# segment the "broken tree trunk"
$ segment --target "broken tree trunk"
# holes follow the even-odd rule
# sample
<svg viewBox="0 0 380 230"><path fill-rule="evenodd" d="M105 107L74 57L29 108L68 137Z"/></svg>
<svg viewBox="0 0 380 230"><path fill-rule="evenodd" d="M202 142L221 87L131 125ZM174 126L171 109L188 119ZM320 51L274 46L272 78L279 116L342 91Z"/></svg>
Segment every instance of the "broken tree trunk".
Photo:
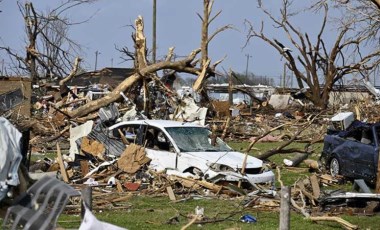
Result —
<svg viewBox="0 0 380 230"><path fill-rule="evenodd" d="M101 108L111 103L116 101L121 98L120 92L123 92L130 87L144 76L151 73L164 69L171 69L179 71L191 73L196 70L192 67L188 67L191 62L200 51L201 50L197 49L192 52L187 58L176 62L165 61L150 65L140 70L140 72L132 75L126 79L121 83L111 92L102 98L88 103L71 112L70 115L73 118L80 117L84 116Z"/></svg>
<svg viewBox="0 0 380 230"><path fill-rule="evenodd" d="M67 81L71 80L76 74L79 68L79 64L81 60L79 57L76 57L75 61L74 62L74 66L72 70L69 75L65 78L61 80L60 80L59 84L60 86L64 85Z"/></svg>
<svg viewBox="0 0 380 230"><path fill-rule="evenodd" d="M70 116L73 118L80 117L84 116L120 99L121 97L120 93L123 92L130 87L135 83L140 80L160 70L166 69L170 69L175 70L181 72L186 72L192 74L199 74L200 70L191 65L191 63L200 51L200 49L197 49L191 52L189 56L185 59L174 62L167 60L149 65L146 64L146 48L145 37L143 33L143 26L142 17L140 17L135 21L136 27L136 52L138 63L138 69L136 73L132 75L127 78L121 83L111 92L105 96L97 100L92 101L82 106L77 109L70 112Z"/></svg>
<svg viewBox="0 0 380 230"><path fill-rule="evenodd" d="M210 63L210 59L208 59L205 63L203 67L202 71L199 76L196 80L193 85L193 89L195 92L199 92L202 88L202 85L204 81L207 71L207 67L208 68Z"/></svg>

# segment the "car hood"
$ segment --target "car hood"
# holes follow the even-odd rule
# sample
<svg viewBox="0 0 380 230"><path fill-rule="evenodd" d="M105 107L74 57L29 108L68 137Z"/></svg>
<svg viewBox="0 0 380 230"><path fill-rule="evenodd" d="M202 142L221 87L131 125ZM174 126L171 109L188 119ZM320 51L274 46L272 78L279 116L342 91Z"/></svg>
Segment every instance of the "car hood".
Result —
<svg viewBox="0 0 380 230"><path fill-rule="evenodd" d="M216 163L226 165L231 167L235 169L240 168L242 168L242 166L244 159L245 155L239 152L234 152L230 151L232 152L184 152L180 154L186 154L204 160L208 163ZM248 155L246 168L258 168L262 167L262 160L256 158Z"/></svg>

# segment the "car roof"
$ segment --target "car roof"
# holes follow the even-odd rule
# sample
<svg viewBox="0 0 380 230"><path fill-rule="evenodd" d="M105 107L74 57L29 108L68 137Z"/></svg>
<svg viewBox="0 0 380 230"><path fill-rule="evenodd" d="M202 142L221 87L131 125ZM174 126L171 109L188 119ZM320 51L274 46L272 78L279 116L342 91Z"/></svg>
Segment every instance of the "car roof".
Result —
<svg viewBox="0 0 380 230"><path fill-rule="evenodd" d="M108 128L111 130L122 125L133 125L133 124L137 125L146 124L144 125L149 125L161 128L172 127L204 127L202 126L197 124L184 122L169 120L136 120L132 121L126 121L118 123Z"/></svg>

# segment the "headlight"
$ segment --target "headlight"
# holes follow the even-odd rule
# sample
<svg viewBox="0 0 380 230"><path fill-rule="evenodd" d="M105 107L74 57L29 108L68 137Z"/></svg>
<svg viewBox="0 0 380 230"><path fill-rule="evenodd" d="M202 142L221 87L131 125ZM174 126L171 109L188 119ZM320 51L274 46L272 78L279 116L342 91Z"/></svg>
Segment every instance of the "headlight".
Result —
<svg viewBox="0 0 380 230"><path fill-rule="evenodd" d="M226 165L214 163L212 163L207 166L211 167L209 168L216 172L228 172L228 171L232 172L236 171L231 167Z"/></svg>

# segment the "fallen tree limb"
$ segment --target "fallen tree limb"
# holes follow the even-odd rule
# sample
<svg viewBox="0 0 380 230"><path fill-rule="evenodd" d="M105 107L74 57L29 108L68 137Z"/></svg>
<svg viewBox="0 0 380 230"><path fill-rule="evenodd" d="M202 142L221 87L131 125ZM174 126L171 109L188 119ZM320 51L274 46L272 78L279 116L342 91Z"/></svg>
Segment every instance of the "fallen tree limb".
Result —
<svg viewBox="0 0 380 230"><path fill-rule="evenodd" d="M245 151L245 155L242 166L241 173L244 174L245 172L246 164L248 156L249 151L251 150L254 144L258 142L258 141L272 132L281 128L287 124L283 124L269 130L254 140L254 142L253 140ZM241 181L239 181L238 186L239 188L241 185Z"/></svg>
<svg viewBox="0 0 380 230"><path fill-rule="evenodd" d="M291 138L291 139L286 142L280 146L274 149L270 150L266 152L261 155L257 156L257 158L262 159L266 159L276 154L281 151L286 147L292 143L302 132L306 130L306 128L310 126L314 121L322 112L321 112L317 115L305 125L304 124L303 128L296 132Z"/></svg>
<svg viewBox="0 0 380 230"><path fill-rule="evenodd" d="M73 78L76 74L79 68L79 64L81 60L79 57L76 57L75 61L74 62L74 66L72 70L69 75L65 78L59 81L59 85L61 86L65 84L65 83Z"/></svg>
<svg viewBox="0 0 380 230"><path fill-rule="evenodd" d="M51 137L42 139L41 142L50 142L55 140L62 136L62 135L68 131L69 131L70 127L68 126L66 127L61 131L55 135Z"/></svg>
<svg viewBox="0 0 380 230"><path fill-rule="evenodd" d="M192 51L188 57L182 60L174 62L166 61L160 62L147 66L140 70L140 72L132 75L127 78L114 89L113 91L101 98L90 102L69 113L72 118L84 116L101 108L111 103L116 101L121 98L120 92L123 92L130 87L144 76L148 74L156 72L163 69L171 69L176 70L180 72L189 72L186 70L189 70L187 66L195 57L200 51L200 49L195 49L197 50Z"/></svg>

